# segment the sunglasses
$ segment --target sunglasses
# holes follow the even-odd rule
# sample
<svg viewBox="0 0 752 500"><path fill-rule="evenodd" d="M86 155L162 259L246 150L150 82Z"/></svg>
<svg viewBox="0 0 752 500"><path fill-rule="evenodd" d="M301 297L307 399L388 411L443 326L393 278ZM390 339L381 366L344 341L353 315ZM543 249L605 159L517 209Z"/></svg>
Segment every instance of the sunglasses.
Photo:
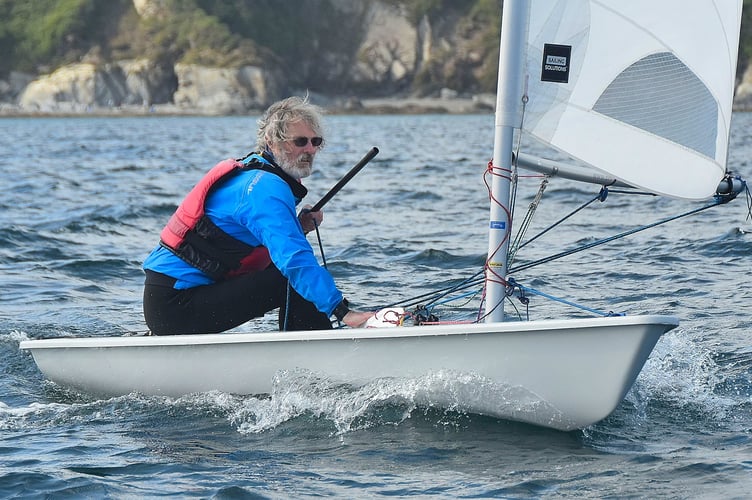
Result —
<svg viewBox="0 0 752 500"><path fill-rule="evenodd" d="M293 144L298 147L304 147L308 144L309 138L307 137L296 137L292 139ZM323 142L323 138L318 136L310 138L311 145L315 147L319 147Z"/></svg>

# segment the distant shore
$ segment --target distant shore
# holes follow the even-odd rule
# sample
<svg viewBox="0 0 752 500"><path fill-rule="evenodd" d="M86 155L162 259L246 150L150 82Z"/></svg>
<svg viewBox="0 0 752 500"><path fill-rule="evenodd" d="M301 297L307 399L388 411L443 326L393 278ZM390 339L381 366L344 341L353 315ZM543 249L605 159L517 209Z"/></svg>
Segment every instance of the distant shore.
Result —
<svg viewBox="0 0 752 500"><path fill-rule="evenodd" d="M317 103L330 115L354 114L375 115L404 114L480 114L493 113L495 109L495 95L486 94L482 96L464 97L436 97L432 98L416 97L401 98L333 99L329 101ZM115 107L92 106L70 103L61 103L53 109L25 109L21 106L7 103L0 103L0 117L115 117L160 116L235 116L254 115L262 113L264 109L250 109L241 113L215 113L210 110L185 107L172 104L161 104L149 106L139 105L127 105ZM752 107L739 104L734 104L733 112L751 112Z"/></svg>
<svg viewBox="0 0 752 500"><path fill-rule="evenodd" d="M457 114L492 113L495 105L494 96L487 96L467 98L462 97L412 98L335 99L330 102L317 103L329 114ZM0 103L0 117L48 117L81 116L217 116L226 114L213 112L202 109L195 109L168 104L161 104L148 106L140 105L127 105L115 107L90 106L72 103L61 103L53 109L26 109L15 104ZM262 109L233 114L238 115L244 114L249 115L261 113Z"/></svg>

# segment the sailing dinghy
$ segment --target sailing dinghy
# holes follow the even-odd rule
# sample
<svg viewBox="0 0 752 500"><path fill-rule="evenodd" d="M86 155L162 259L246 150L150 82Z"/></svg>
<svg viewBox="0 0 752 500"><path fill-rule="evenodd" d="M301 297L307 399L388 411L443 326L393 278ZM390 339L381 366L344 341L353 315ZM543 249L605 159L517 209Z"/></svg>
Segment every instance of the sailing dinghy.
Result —
<svg viewBox="0 0 752 500"><path fill-rule="evenodd" d="M689 10L683 0L505 0L503 13L493 159L488 172L492 177L490 192L489 251L483 279L485 311L477 322L305 332L241 333L161 337L135 336L25 340L20 347L31 352L39 368L50 381L88 393L105 396L132 393L173 396L214 390L253 395L272 394L274 380L280 373L303 372L356 387L387 378L430 377L449 389L432 392L429 404L565 430L584 428L607 417L626 396L661 335L680 324L676 317L655 315L617 316L555 320L506 321L503 305L510 297L510 244L512 227L510 186L518 166L604 185L620 185L675 198L700 200L715 196L718 190L739 192L746 183L725 173L741 13L741 0L697 0ZM513 153L514 143L523 133L569 155L580 166L571 169L554 162Z"/></svg>

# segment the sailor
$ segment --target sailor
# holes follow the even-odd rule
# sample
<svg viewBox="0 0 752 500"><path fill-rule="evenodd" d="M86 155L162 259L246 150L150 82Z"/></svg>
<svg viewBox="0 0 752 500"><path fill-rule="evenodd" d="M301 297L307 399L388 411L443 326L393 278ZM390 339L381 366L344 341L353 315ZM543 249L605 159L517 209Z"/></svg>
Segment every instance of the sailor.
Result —
<svg viewBox="0 0 752 500"><path fill-rule="evenodd" d="M351 310L328 271L319 264L305 235L324 221L322 212L301 211L299 215L296 208L308 191L300 181L311 174L315 155L324 145L320 109L305 99L291 97L271 105L260 118L257 136L257 151L241 159L222 161L209 171L189 193L160 234L160 243L142 264L146 274L143 303L145 320L153 335L212 333L226 331L279 307L279 330L315 330L332 328L332 315L350 327L362 327L373 313Z"/></svg>

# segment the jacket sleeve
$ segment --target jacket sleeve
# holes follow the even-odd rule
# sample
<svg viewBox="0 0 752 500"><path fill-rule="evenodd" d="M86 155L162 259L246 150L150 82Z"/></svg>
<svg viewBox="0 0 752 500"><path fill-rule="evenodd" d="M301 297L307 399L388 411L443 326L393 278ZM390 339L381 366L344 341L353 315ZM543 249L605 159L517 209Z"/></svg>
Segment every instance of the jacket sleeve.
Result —
<svg viewBox="0 0 752 500"><path fill-rule="evenodd" d="M319 264L311 246L306 238L297 216L294 197L286 183L274 174L260 172L248 184L238 208L237 219L268 249L272 262L289 281L298 294L315 305L324 314L330 315L343 298L329 272Z"/></svg>

